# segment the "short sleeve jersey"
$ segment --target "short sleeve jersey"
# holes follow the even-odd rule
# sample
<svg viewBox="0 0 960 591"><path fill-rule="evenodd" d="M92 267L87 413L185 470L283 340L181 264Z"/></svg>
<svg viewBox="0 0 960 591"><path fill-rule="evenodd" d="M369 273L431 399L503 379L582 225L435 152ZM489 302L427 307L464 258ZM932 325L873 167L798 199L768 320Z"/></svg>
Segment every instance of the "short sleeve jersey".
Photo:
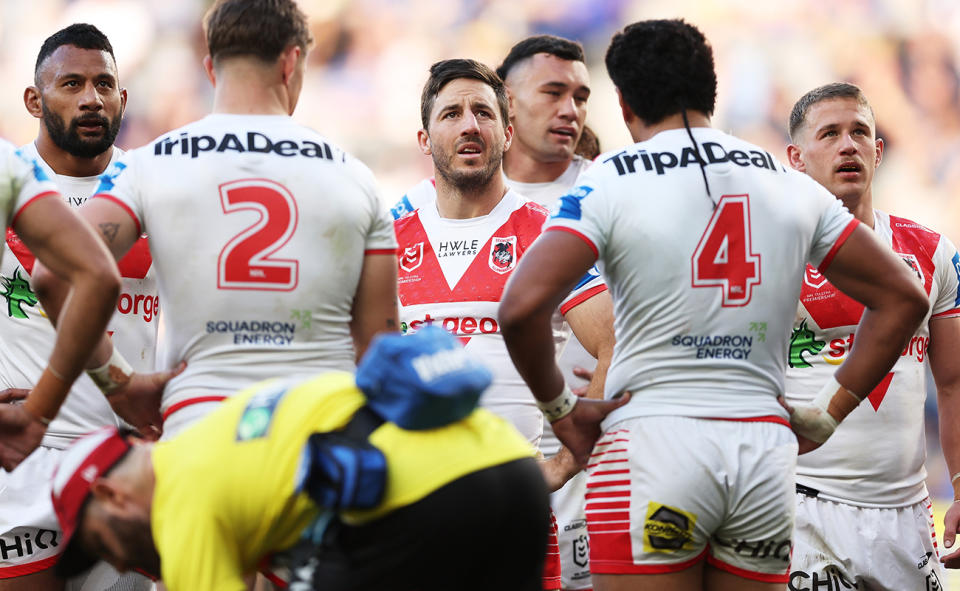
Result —
<svg viewBox="0 0 960 591"><path fill-rule="evenodd" d="M388 215L382 211L373 176L365 166L320 135L284 116L214 114L167 134L125 156L103 176L96 198L111 199L129 212L139 229L150 235L150 245L165 313L158 350L158 366L168 368L185 359L188 368L166 386L162 411L208 396L226 396L253 382L275 376L308 375L324 369L353 369L354 352L348 324L365 254L394 254L396 245Z"/></svg>
<svg viewBox="0 0 960 591"><path fill-rule="evenodd" d="M707 193L695 150L685 129L669 130L626 149L601 155L569 194L562 197L544 231L565 231L582 239L595 253L614 302L616 345L605 388L607 398L624 390L633 392L632 401L606 418L608 424L633 416L670 415L731 419L762 418L786 424L786 413L775 400L783 392L786 348L806 263L826 269L835 251L858 224L840 202L807 176L785 168L762 149L714 129L694 128L712 196Z"/></svg>
<svg viewBox="0 0 960 591"><path fill-rule="evenodd" d="M301 489L303 449L310 434L342 428L365 400L356 388L352 374L332 371L301 383L277 380L261 384L235 396L175 439L155 445L152 458L156 481L151 516L152 533L161 559L163 580L170 591L239 591L246 589L242 575L254 572L266 557L296 544L305 528L320 512ZM387 422L371 434L370 442L383 451L387 461L387 489L382 503L373 510L342 514L348 523L364 523L419 500L465 474L532 455L533 451L509 425L486 411L478 410L462 421L427 431L405 431Z"/></svg>
<svg viewBox="0 0 960 591"><path fill-rule="evenodd" d="M960 254L947 238L914 222L875 210L875 231L913 271L929 296L930 309L925 320L906 346L891 371L857 408L844 420L843 425L822 447L798 457L797 482L820 491L822 497L863 506L882 507L904 506L920 502L928 495L926 488L924 414L927 355L930 338L930 323L940 319L960 316ZM837 290L814 267L807 267L791 336L786 377L786 397L790 403L808 403L844 361L854 343L854 334L863 312L863 306Z"/></svg>
<svg viewBox="0 0 960 591"><path fill-rule="evenodd" d="M35 258L12 229L7 228L3 259L0 265L0 279L7 288L0 292L6 305L0 312L0 383L5 388L30 388L39 378L45 368L56 339L56 333L31 287L30 280ZM153 371L154 365L159 303L146 237L142 237L119 264L122 277L122 289L117 308L107 328L116 347L137 371ZM44 446L62 448L75 438L106 424L116 424L115 415L101 392L87 375L81 375L48 428L43 441ZM56 185L63 198L70 207L78 208L92 195L98 183L98 177L73 177L56 174L40 156L33 142L19 148L25 157L32 159ZM114 148L113 162L123 153L120 149Z"/></svg>
<svg viewBox="0 0 960 591"><path fill-rule="evenodd" d="M494 375L493 385L484 394L481 404L511 421L533 444L539 440L542 429L541 414L532 395L512 363L500 333L497 312L504 287L517 263L540 233L548 211L510 190L490 213L484 216L464 220L440 218L435 201L394 222L400 248L398 254L399 271L398 280L401 328L404 333L414 332L423 324L436 324L458 336L467 349L491 369ZM561 314L606 289L597 276L585 277L560 306Z"/></svg>
<svg viewBox="0 0 960 591"><path fill-rule="evenodd" d="M20 212L34 200L40 198L57 194L57 189L39 164L7 141L0 139L0 215L6 227L14 227Z"/></svg>

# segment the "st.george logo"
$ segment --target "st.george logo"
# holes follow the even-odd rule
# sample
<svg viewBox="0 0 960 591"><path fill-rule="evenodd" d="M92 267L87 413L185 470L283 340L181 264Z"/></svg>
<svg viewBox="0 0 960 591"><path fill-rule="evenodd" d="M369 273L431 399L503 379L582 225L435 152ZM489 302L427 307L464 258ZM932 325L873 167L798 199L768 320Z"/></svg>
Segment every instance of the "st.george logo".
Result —
<svg viewBox="0 0 960 591"><path fill-rule="evenodd" d="M500 274L504 274L512 270L516 265L516 246L517 236L503 237L495 237L491 238L491 248L489 258L489 265L492 270Z"/></svg>
<svg viewBox="0 0 960 591"><path fill-rule="evenodd" d="M423 252L424 242L420 242L412 246L406 247L400 256L399 265L401 269L407 272L411 272L418 268L423 263Z"/></svg>

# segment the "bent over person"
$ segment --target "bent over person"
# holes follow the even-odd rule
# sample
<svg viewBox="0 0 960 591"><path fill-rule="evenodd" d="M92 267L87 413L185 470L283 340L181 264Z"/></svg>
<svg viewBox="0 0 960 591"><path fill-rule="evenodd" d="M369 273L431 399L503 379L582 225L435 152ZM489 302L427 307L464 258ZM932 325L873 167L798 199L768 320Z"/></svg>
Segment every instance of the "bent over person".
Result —
<svg viewBox="0 0 960 591"><path fill-rule="evenodd" d="M53 497L68 545L57 569L79 571L100 557L122 570L135 568L160 576L170 591L242 591L244 574L255 571L268 556L291 549L315 531L324 529L311 583L318 589L477 590L495 589L533 591L539 589L548 522L548 496L531 448L509 423L475 406L481 391L490 383L490 373L474 362L453 337L435 327L406 338L389 334L376 341L356 374L329 372L305 381L271 380L235 396L193 427L168 442L134 444L111 427L94 433L69 448L54 477ZM385 468L361 470L358 480L344 479L340 488L319 476L334 446L337 454L355 454L366 468L375 464L368 457L385 461ZM476 557L493 548L499 553L497 569L471 569ZM431 405L392 414L409 429L383 418L409 401L430 398Z"/></svg>
<svg viewBox="0 0 960 591"><path fill-rule="evenodd" d="M797 450L806 451L825 441L841 421L887 372L928 309L927 298L906 266L817 182L778 163L765 150L709 127L717 93L711 46L698 29L678 19L637 22L614 36L606 57L608 71L619 92L624 120L636 144L601 156L561 201L541 236L519 264L500 306L501 327L512 357L565 445L582 461L589 461L586 509L594 586L600 591L629 589L714 590L782 590L787 582L794 510L793 479ZM784 390L785 350L807 261L868 308L858 331L858 347L811 403L789 413L777 402ZM614 299L616 346L604 393L622 404L601 423L593 413L601 402L573 397L550 354L550 311L584 270L597 260Z"/></svg>

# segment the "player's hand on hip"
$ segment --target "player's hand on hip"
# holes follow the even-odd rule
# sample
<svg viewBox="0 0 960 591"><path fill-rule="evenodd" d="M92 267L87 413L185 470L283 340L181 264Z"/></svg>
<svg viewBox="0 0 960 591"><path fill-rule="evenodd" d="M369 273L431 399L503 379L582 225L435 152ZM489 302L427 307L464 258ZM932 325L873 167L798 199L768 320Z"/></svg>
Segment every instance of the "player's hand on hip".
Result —
<svg viewBox="0 0 960 591"><path fill-rule="evenodd" d="M820 447L826 440L836 427L836 421L825 411L814 405L799 405L795 407L788 404L781 395L777 400L789 414L791 427L794 432L798 442L798 455L810 452Z"/></svg>
<svg viewBox="0 0 960 591"><path fill-rule="evenodd" d="M182 362L172 369L150 373L136 373L132 374L127 384L107 397L114 411L125 421L134 427L146 438L150 440L158 439L162 432L162 417L160 409L163 392L166 384L173 378L182 373L186 366L186 362Z"/></svg>
<svg viewBox="0 0 960 591"><path fill-rule="evenodd" d="M8 388L0 391L0 404L15 404L25 400L30 391L29 389L15 388Z"/></svg>
<svg viewBox="0 0 960 591"><path fill-rule="evenodd" d="M561 447L560 451L554 456L548 459L541 460L539 464L542 474L547 485L548 492L554 492L562 488L564 484L580 471L581 467L577 463L572 454L566 447Z"/></svg>
<svg viewBox="0 0 960 591"><path fill-rule="evenodd" d="M609 413L627 404L630 399L630 392L625 392L616 398L609 400L595 400L584 398L579 399L571 412L562 418L552 423L552 427L559 440L569 449L578 465L581 469L585 467L595 444L601 433L601 423Z"/></svg>
<svg viewBox="0 0 960 591"><path fill-rule="evenodd" d="M960 546L956 546L957 542L956 540L958 531L960 531L960 501L954 501L947 510L944 519L944 549L955 549L952 553L941 556L941 560L945 567L955 569L960 567Z"/></svg>
<svg viewBox="0 0 960 591"><path fill-rule="evenodd" d="M5 404L0 407L0 467L8 471L12 471L38 447L46 431L46 425L20 405Z"/></svg>

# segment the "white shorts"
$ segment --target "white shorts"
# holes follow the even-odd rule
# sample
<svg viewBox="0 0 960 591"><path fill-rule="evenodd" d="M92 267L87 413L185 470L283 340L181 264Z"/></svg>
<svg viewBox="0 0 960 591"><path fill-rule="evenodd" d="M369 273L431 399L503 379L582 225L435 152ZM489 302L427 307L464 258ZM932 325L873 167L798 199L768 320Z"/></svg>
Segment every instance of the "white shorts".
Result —
<svg viewBox="0 0 960 591"><path fill-rule="evenodd" d="M772 422L715 420L668 416L631 418L612 425L598 442L588 466L586 506L590 544L591 571L595 574L660 574L685 570L705 558L712 566L751 580L785 584L788 579L794 511L794 479L797 451L796 437L786 425Z"/></svg>
<svg viewBox="0 0 960 591"><path fill-rule="evenodd" d="M789 589L861 589L894 591L913 590L941 591L945 583L945 573L939 557L931 501L927 499L910 506L898 508L867 508L796 494L797 512L794 536L794 550Z"/></svg>
<svg viewBox="0 0 960 591"><path fill-rule="evenodd" d="M557 520L560 558L562 575L561 574L562 589L578 591L592 589L592 581L590 576L589 547L586 518L584 508L587 478L587 473L582 471L569 480L564 486L551 494L551 505Z"/></svg>
<svg viewBox="0 0 960 591"><path fill-rule="evenodd" d="M11 473L0 469L0 579L29 575L52 567L62 550L60 546L61 530L53 509L50 486L52 474L64 450L40 446Z"/></svg>

